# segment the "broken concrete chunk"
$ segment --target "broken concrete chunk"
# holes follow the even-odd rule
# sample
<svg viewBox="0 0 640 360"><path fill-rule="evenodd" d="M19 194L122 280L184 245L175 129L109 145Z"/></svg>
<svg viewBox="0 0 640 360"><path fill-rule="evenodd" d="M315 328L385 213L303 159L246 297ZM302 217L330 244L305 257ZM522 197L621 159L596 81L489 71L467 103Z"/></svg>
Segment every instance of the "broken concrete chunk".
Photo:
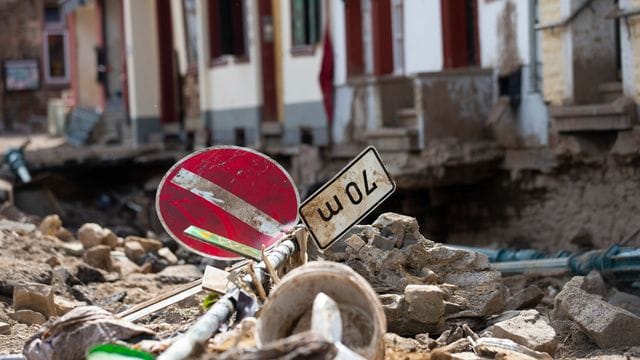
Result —
<svg viewBox="0 0 640 360"><path fill-rule="evenodd" d="M37 229L45 235L55 236L62 227L62 221L58 214L49 215L44 218Z"/></svg>
<svg viewBox="0 0 640 360"><path fill-rule="evenodd" d="M582 289L589 293L597 295L604 297L608 294L608 288L601 274L597 270L593 270L585 276L583 281Z"/></svg>
<svg viewBox="0 0 640 360"><path fill-rule="evenodd" d="M620 307L636 315L636 316L640 316L640 297L621 291L617 291L608 299L608 303L615 306Z"/></svg>
<svg viewBox="0 0 640 360"><path fill-rule="evenodd" d="M0 321L0 335L5 335L10 334L11 330L11 326L8 324Z"/></svg>
<svg viewBox="0 0 640 360"><path fill-rule="evenodd" d="M544 296L543 292L540 288L535 285L530 285L516 293L508 299L506 307L507 310L517 310L522 309L533 308L538 305Z"/></svg>
<svg viewBox="0 0 640 360"><path fill-rule="evenodd" d="M78 265L76 274L75 275L77 279L83 283L102 282L110 282L115 281L119 279L119 274L114 272L110 273L104 270L97 268L91 266L83 263Z"/></svg>
<svg viewBox="0 0 640 360"><path fill-rule="evenodd" d="M99 245L90 248L86 250L83 256L83 260L89 265L109 272L113 270L113 262L110 255L111 249L108 245Z"/></svg>
<svg viewBox="0 0 640 360"><path fill-rule="evenodd" d="M619 307L610 304L603 300L600 296L591 294L584 290L584 277L576 276L566 283L561 291L554 300L553 319L570 319L579 325L583 332L601 348L628 346L640 345L640 317L633 314Z"/></svg>
<svg viewBox="0 0 640 360"><path fill-rule="evenodd" d="M52 235L54 236L61 240L66 242L74 240L74 236L72 232L67 229L63 227L62 227L54 234Z"/></svg>
<svg viewBox="0 0 640 360"><path fill-rule="evenodd" d="M198 279L202 278L203 275L197 267L193 265L177 265L167 267L163 270L157 274L159 280L164 283L174 284L178 284L190 282Z"/></svg>
<svg viewBox="0 0 640 360"><path fill-rule="evenodd" d="M482 337L472 342L474 351L478 354L492 358L500 359L543 360L551 360L552 358L548 353L535 351L516 343L512 340L489 337Z"/></svg>
<svg viewBox="0 0 640 360"><path fill-rule="evenodd" d="M129 241L124 244L125 253L127 257L131 260L136 263L139 263L145 254L145 250L144 249L140 243L136 241Z"/></svg>
<svg viewBox="0 0 640 360"><path fill-rule="evenodd" d="M510 319L496 323L491 329L493 336L499 338L510 339L517 343L537 351L546 352L553 355L557 347L557 341L555 340L556 332L541 315L537 310L524 310L514 317Z"/></svg>
<svg viewBox="0 0 640 360"><path fill-rule="evenodd" d="M124 241L125 241L125 245L130 242L136 242L141 245L145 252L152 252L160 250L163 246L162 242L154 239L145 238L136 236L127 236Z"/></svg>
<svg viewBox="0 0 640 360"><path fill-rule="evenodd" d="M73 300L69 300L59 296L54 296L54 300L56 307L57 314L60 316L65 314L77 307L88 305L86 302Z"/></svg>
<svg viewBox="0 0 640 360"><path fill-rule="evenodd" d="M13 295L13 306L15 310L21 310L26 309L36 311L43 314L46 318L58 315L54 300L54 294L51 286L34 283L30 283L26 284L20 284L15 287Z"/></svg>
<svg viewBox="0 0 640 360"><path fill-rule="evenodd" d="M390 239L394 242L395 247L400 248L404 246L406 234L414 236L417 235L421 237L419 233L419 226L415 218L390 212L381 214L374 222L372 226L378 229L383 237Z"/></svg>
<svg viewBox="0 0 640 360"><path fill-rule="evenodd" d="M68 255L75 256L81 256L84 252L85 248L81 242L67 242L69 243L64 243L62 246L63 251Z"/></svg>
<svg viewBox="0 0 640 360"><path fill-rule="evenodd" d="M403 352L414 352L425 347L422 343L417 340L403 337L393 333L386 333L383 338L386 346L391 347L397 350L401 350Z"/></svg>
<svg viewBox="0 0 640 360"><path fill-rule="evenodd" d="M381 303L388 323L394 322L400 320L403 316L404 309L403 308L403 296L396 294L383 294L378 296Z"/></svg>
<svg viewBox="0 0 640 360"><path fill-rule="evenodd" d="M114 271L118 272L123 278L130 274L135 273L140 273L141 271L140 267L123 254L121 253L120 255L112 257L114 265L113 266Z"/></svg>
<svg viewBox="0 0 640 360"><path fill-rule="evenodd" d="M165 260L166 260L169 265L174 265L178 263L178 259L177 256L168 248L164 247L158 250L158 255Z"/></svg>
<svg viewBox="0 0 640 360"><path fill-rule="evenodd" d="M103 238L102 244L107 246L112 250L119 246L120 242L119 243L119 239L112 231L108 230L109 231L106 237Z"/></svg>
<svg viewBox="0 0 640 360"><path fill-rule="evenodd" d="M394 248L395 246L395 239L391 237L385 237L376 234L373 237L371 244L376 247L382 250L390 250Z"/></svg>
<svg viewBox="0 0 640 360"><path fill-rule="evenodd" d="M44 315L38 312L26 309L22 310L18 310L13 313L9 314L10 318L18 322L29 325L40 325L46 322L46 319Z"/></svg>
<svg viewBox="0 0 640 360"><path fill-rule="evenodd" d="M408 285L405 289L404 296L407 306L406 316L410 319L416 320L428 324L435 324L439 322L445 311L443 299L443 292L439 287L432 285Z"/></svg>
<svg viewBox="0 0 640 360"><path fill-rule="evenodd" d="M103 244L105 241L105 239L108 244L111 241L106 238L118 238L108 229L103 228L99 225L94 223L85 223L78 231L78 238L83 245L85 249L89 249L89 248Z"/></svg>
<svg viewBox="0 0 640 360"><path fill-rule="evenodd" d="M34 224L23 222L14 221L6 219L0 219L0 230L11 231L16 233L20 235L25 235L30 233L36 230L36 226Z"/></svg>
<svg viewBox="0 0 640 360"><path fill-rule="evenodd" d="M354 234L349 237L345 240L345 242L347 249L351 249L357 253L366 243L360 236Z"/></svg>

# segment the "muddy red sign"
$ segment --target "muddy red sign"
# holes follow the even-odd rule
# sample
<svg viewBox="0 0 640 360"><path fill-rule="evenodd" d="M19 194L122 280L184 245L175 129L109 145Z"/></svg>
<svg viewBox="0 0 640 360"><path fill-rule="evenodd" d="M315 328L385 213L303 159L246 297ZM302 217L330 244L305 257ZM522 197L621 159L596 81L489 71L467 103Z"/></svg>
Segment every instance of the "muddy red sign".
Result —
<svg viewBox="0 0 640 360"><path fill-rule="evenodd" d="M193 251L204 256L222 259L238 259L237 255L184 234L184 230L192 225L257 249L273 245L289 230L297 223L299 196L294 184L289 175L280 165L270 158L254 150L232 146L221 146L206 149L192 154L182 159L169 170L160 183L156 197L156 206L159 217L165 229L174 239Z"/></svg>

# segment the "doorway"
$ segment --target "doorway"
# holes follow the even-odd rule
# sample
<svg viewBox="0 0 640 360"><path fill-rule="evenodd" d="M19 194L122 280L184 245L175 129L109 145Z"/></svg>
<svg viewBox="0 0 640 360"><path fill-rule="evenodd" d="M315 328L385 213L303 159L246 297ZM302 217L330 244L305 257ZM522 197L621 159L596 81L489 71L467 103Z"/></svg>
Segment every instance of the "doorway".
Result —
<svg viewBox="0 0 640 360"><path fill-rule="evenodd" d="M261 66L262 64L262 92L263 96L262 117L263 122L278 122L278 113L277 94L275 72L274 45L274 28L272 12L272 1L258 1L259 6L260 26Z"/></svg>

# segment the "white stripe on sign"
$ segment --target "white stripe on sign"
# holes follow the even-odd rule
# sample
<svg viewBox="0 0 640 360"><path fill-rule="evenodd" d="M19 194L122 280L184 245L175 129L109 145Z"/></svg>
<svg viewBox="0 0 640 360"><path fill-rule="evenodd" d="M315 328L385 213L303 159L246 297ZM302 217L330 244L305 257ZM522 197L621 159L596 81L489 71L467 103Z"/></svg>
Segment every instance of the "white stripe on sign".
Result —
<svg viewBox="0 0 640 360"><path fill-rule="evenodd" d="M186 169L182 168L171 181L174 184L221 208L230 214L252 227L259 232L268 236L274 237L281 232L282 225L277 221L259 209L207 179L200 176Z"/></svg>

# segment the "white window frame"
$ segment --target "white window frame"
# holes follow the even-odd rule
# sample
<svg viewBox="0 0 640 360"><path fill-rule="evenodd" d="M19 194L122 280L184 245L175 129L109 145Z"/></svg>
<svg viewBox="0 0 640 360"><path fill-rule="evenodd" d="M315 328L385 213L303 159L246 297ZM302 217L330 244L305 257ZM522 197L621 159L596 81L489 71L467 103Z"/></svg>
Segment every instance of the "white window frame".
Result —
<svg viewBox="0 0 640 360"><path fill-rule="evenodd" d="M43 52L44 80L46 85L66 85L70 83L70 61L69 46L68 31L64 29L52 29L51 28L43 30ZM49 35L62 35L63 37L65 71L65 75L61 77L52 77L50 73L50 65L49 46L48 39Z"/></svg>
<svg viewBox="0 0 640 360"><path fill-rule="evenodd" d="M405 66L404 45L404 7L403 0L391 0L392 30L393 57L394 65L394 74L401 75L404 73Z"/></svg>

